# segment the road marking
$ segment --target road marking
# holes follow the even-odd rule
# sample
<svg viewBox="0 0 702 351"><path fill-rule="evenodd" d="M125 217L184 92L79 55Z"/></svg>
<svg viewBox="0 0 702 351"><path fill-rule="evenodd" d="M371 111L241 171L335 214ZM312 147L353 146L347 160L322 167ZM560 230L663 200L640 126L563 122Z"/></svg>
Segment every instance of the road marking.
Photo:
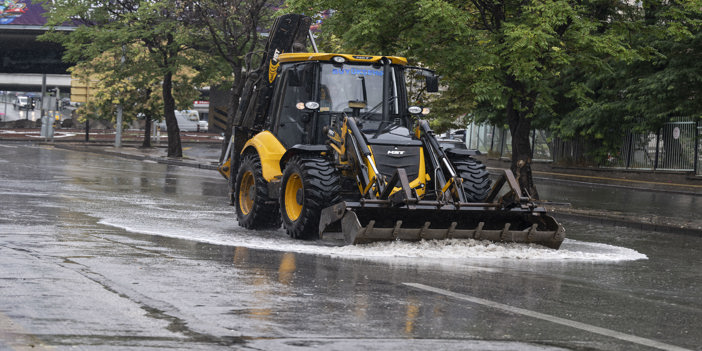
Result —
<svg viewBox="0 0 702 351"><path fill-rule="evenodd" d="M526 316L539 319L589 332L606 336L653 348L669 351L691 351L691 350L645 338L623 333L600 327L533 311L500 303L454 292L418 283L411 283L405 282L404 285L470 302L498 309L507 312Z"/></svg>

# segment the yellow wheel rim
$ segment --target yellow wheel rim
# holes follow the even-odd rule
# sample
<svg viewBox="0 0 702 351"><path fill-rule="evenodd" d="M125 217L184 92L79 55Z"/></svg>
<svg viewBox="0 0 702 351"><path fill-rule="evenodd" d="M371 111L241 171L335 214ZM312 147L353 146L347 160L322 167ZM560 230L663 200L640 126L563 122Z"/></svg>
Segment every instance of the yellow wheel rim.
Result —
<svg viewBox="0 0 702 351"><path fill-rule="evenodd" d="M253 173L250 171L248 171L243 174L241 181L239 193L239 206L241 210L244 215L248 215L252 211L254 203L255 191L255 179Z"/></svg>
<svg viewBox="0 0 702 351"><path fill-rule="evenodd" d="M290 220L294 221L298 219L302 213L303 191L302 192L303 187L302 180L298 174L292 174L286 182L284 204L287 216Z"/></svg>

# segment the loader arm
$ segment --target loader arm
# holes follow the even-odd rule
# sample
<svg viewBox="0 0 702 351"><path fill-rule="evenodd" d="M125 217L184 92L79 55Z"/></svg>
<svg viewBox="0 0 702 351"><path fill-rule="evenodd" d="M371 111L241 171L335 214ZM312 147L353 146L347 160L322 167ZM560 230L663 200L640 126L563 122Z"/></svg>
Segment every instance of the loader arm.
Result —
<svg viewBox="0 0 702 351"><path fill-rule="evenodd" d="M354 118L346 116L340 129L335 132L329 133L329 141L330 145L337 153L341 154L345 153L353 159L355 165L358 169L355 175L360 190L363 196L367 196L373 199L377 197L376 194L382 194L385 190L385 183L380 173L377 168L370 149L356 123Z"/></svg>
<svg viewBox="0 0 702 351"><path fill-rule="evenodd" d="M441 148L432 131L427 120L419 120L415 133L422 142L435 171L434 175L436 183L436 190L440 192L442 196L449 190L455 203L465 203L467 198L462 186L462 178L460 178L452 164L445 153Z"/></svg>

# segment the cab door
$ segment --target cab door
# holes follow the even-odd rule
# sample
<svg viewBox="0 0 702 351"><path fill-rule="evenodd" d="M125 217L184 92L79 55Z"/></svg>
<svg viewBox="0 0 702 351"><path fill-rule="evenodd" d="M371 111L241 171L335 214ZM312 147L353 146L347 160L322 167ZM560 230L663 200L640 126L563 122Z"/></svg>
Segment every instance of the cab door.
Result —
<svg viewBox="0 0 702 351"><path fill-rule="evenodd" d="M271 112L274 123L272 127L273 132L286 149L298 144L309 144L312 126L313 112L297 109L298 103L304 103L316 99L314 94L316 83L315 78L314 63L298 64L284 69L275 88L274 95L276 98Z"/></svg>

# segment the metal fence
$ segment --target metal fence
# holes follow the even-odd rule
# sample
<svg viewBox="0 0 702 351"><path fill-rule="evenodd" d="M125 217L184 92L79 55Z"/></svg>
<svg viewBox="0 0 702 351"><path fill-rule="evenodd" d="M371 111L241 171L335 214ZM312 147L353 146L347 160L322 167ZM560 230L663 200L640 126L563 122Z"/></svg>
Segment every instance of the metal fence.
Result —
<svg viewBox="0 0 702 351"><path fill-rule="evenodd" d="M618 152L608 155L605 161L598 166L605 168L615 168L649 170L664 170L694 172L702 177L702 124L696 121L667 122L660 130L654 133L630 133L622 140L622 144ZM557 138L552 138L546 131L533 131L531 137L533 156L533 160L580 163L586 159L588 144L582 139L564 141ZM466 133L466 143L469 148L478 150L493 158L511 158L511 137L508 130L494 126L472 124L467 126Z"/></svg>
<svg viewBox="0 0 702 351"><path fill-rule="evenodd" d="M688 121L684 122L668 122L656 133L642 134L630 133L623 142L619 152L608 157L602 167L652 170L695 171L699 162L697 163L699 143L699 129L697 122Z"/></svg>
<svg viewBox="0 0 702 351"><path fill-rule="evenodd" d="M511 158L512 151L511 140L511 134L507 129L489 125L470 124L466 130L466 143L469 149L476 149L483 153L488 154L489 157L500 158ZM547 141L548 137L547 132L534 130L530 138L532 145L533 155L533 159L543 161L552 161L553 159L551 147Z"/></svg>

